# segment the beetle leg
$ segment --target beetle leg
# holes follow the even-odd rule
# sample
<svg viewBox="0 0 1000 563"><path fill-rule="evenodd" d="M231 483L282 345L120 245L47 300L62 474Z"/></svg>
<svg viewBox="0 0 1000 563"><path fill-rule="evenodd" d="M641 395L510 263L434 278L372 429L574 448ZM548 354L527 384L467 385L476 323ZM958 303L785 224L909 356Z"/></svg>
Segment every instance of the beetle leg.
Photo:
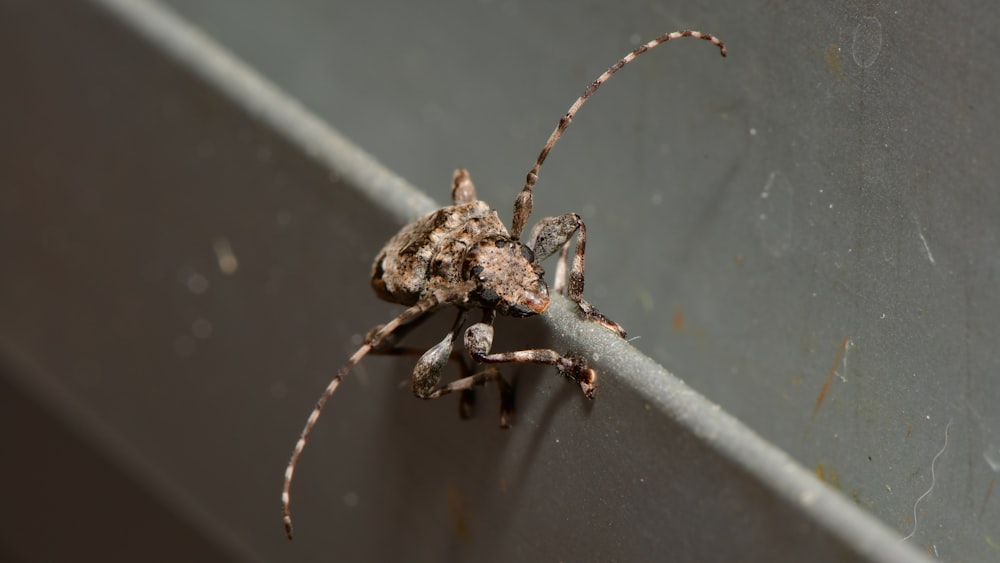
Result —
<svg viewBox="0 0 1000 563"><path fill-rule="evenodd" d="M454 205L458 205L477 201L477 197L475 187L471 179L471 176L468 170L463 168L459 168L454 171L453 175L451 196Z"/></svg>
<svg viewBox="0 0 1000 563"><path fill-rule="evenodd" d="M562 355L552 349L532 349L501 353L491 353L492 344L494 331L492 325L485 323L477 323L470 326L466 331L464 340L465 346L474 360L481 363L493 364L506 363L536 363L554 365L560 373L578 383L587 397L593 400L595 389L595 371L589 367L583 357L572 355Z"/></svg>
<svg viewBox="0 0 1000 563"><path fill-rule="evenodd" d="M461 310L452 328L443 340L423 354L414 369L412 384L414 394L420 399L435 399L454 392L461 392L460 416L467 419L470 415L473 401L472 388L491 382L496 382L501 392L501 427L508 428L511 410L512 392L510 386L502 377L497 368L489 368L481 372L465 376L440 388L436 389L441 377L441 371L450 359L454 359L453 352L454 341L465 322L466 312ZM467 374L469 370L462 362L463 374Z"/></svg>
<svg viewBox="0 0 1000 563"><path fill-rule="evenodd" d="M575 213L569 213L565 215L543 219L533 228L528 246L534 252L536 261L540 262L561 248L559 263L556 270L556 279L553 288L561 293L563 288L569 247L573 234L577 232L577 242L572 264L569 274L568 297L576 303L586 318L599 323L624 338L626 333L623 327L602 314L583 298L586 236L586 227L580 216Z"/></svg>
<svg viewBox="0 0 1000 563"><path fill-rule="evenodd" d="M489 367L482 371L452 382L447 385L433 391L425 398L434 399L455 392L461 392L464 396L476 387L492 382L496 383L500 391L501 400L500 417L500 427L509 428L511 415L513 411L513 388L502 376L498 368ZM463 398L463 404L468 404L469 399Z"/></svg>
<svg viewBox="0 0 1000 563"><path fill-rule="evenodd" d="M476 398L473 388L468 389L461 389L459 404L459 417L464 420L473 417ZM387 356L423 356L427 351L423 349L414 347L403 347L398 346L383 350L374 350L369 353ZM461 375L460 379L469 377L473 374L463 354L459 351L453 350L447 360L458 364ZM457 391L460 389L453 389Z"/></svg>
<svg viewBox="0 0 1000 563"><path fill-rule="evenodd" d="M414 369L412 377L412 391L418 398L430 399L433 391L440 381L441 372L451 357L453 349L454 341L465 322L466 314L465 310L460 310L453 326L443 340L426 351L419 359Z"/></svg>

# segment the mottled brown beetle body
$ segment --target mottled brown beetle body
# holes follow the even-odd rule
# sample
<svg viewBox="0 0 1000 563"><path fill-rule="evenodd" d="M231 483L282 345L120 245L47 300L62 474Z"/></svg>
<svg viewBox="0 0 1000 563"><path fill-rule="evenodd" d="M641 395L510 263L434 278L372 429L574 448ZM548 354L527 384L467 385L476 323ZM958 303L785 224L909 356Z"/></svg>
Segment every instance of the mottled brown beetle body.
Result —
<svg viewBox="0 0 1000 563"><path fill-rule="evenodd" d="M372 286L378 296L387 301L410 306L437 294L442 301L444 295L454 293L458 287L468 300L451 301L453 305L466 308L480 307L494 309L501 314L523 317L543 312L549 305L548 289L543 277L545 272L535 261L534 253L528 247L513 240L495 212L484 202L478 200L439 209L406 226L390 240L376 258L373 265ZM466 171L456 172L456 181L471 182Z"/></svg>
<svg viewBox="0 0 1000 563"><path fill-rule="evenodd" d="M472 388L489 383L497 384L501 397L500 425L506 428L511 412L512 390L493 364L534 363L553 365L562 374L578 384L588 399L594 396L595 374L581 355L545 349L492 353L493 325L497 314L523 317L543 313L549 305L549 293L540 262L559 251L553 291L566 294L585 319L598 323L624 338L625 330L599 312L583 298L586 228L580 216L574 213L541 219L531 231L526 243L519 242L532 209L533 191L542 164L581 106L606 80L638 56L669 40L692 36L712 42L725 57L725 45L713 35L687 30L665 34L636 48L593 81L560 120L527 175L526 182L515 201L510 232L487 203L478 200L469 172L461 168L454 172L451 195L452 203L405 226L388 242L376 258L372 270L372 287L381 299L409 307L387 323L373 328L358 349L335 375L315 405L294 448L285 473L282 495L282 515L287 537L291 540L290 489L295 467L321 411L346 374L370 352L409 352L394 347L401 335L433 311L445 307L457 307L458 315L451 329L440 342L421 354L412 374L412 392L421 399L432 399L460 391L465 406ZM471 309L481 309L484 317L464 330L463 344L472 361L486 366L476 374L452 351ZM464 377L439 387L443 368L458 357ZM570 243L575 234L577 241L567 282L566 277Z"/></svg>
<svg viewBox="0 0 1000 563"><path fill-rule="evenodd" d="M388 241L375 259L372 268L372 286L378 297L386 301L410 306L418 302L434 286L442 284L459 284L461 272L460 263L464 256L465 244L455 241L476 238L483 230L494 231L498 228L506 230L494 211L483 201L446 207L427 214L404 227Z"/></svg>

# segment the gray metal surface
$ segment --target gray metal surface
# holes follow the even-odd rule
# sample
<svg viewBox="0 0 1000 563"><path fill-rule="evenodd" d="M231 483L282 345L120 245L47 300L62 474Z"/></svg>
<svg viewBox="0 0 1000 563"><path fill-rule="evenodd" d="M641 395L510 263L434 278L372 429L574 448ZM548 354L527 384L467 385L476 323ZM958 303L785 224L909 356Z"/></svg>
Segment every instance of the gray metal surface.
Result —
<svg viewBox="0 0 1000 563"><path fill-rule="evenodd" d="M579 210L588 222L588 296L640 339L630 343L670 367L723 411L613 337L576 322L560 301L543 322L503 323L497 348L540 343L550 331L560 345L587 347L603 371L598 400L591 404L548 370L520 370L516 428L496 431L494 394L483 393L477 420L458 424L453 405L415 401L400 387L410 362L371 358L344 384L305 455L294 493L298 538L288 546L281 535L277 499L283 462L312 401L361 334L396 310L371 297L366 278L370 258L403 218L430 203L183 26L139 1L53 8L36 3L5 2L0 35L9 78L2 95L0 246L6 269L0 287L0 348L10 384L138 479L154 502L182 517L163 528L164 539L199 533L233 560L411 559L415 560L608 559L912 560L920 557L907 543L947 560L995 556L1000 511L992 491L1000 456L992 343L997 340L995 164L986 155L995 142L994 63L980 54L996 47L989 13L937 13L938 8L882 6L856 12L747 5L716 12L696 5L566 9L492 3L431 13L409 6L336 6L174 1L173 5L441 202L453 167L469 166L483 195L506 215L520 180L555 120L584 85L638 38L689 25L719 34L730 43L729 61L697 41L664 46L618 76L583 111L542 172L536 216ZM3 552L31 559L31 546L52 535L33 490L18 489L2 523ZM78 523L87 548L100 549L108 530L151 527L146 512L119 512L121 491L110 478L90 488L95 517ZM35 467L74 469L76 459L40 440L23 442ZM787 452L786 456L724 412L728 411ZM447 318L424 337L436 341Z"/></svg>
<svg viewBox="0 0 1000 563"><path fill-rule="evenodd" d="M1000 466L1000 397L997 372L1000 194L995 154L1000 141L996 56L1000 11L992 2L934 3L619 2L606 4L503 2L439 4L439 10L398 2L369 2L352 7L313 4L287 10L281 2L170 2L401 174L443 201L450 168L468 166L485 196L507 214L514 191L555 121L584 85L635 41L686 26L719 34L731 47L726 61L701 42L668 44L621 72L583 109L541 173L536 209L540 216L578 210L588 224L588 292L598 306L629 329L635 347L652 356L894 528L926 551L947 559L983 559L997 555L1000 501L993 493ZM949 446L938 459L933 491L914 506L931 485L931 460L943 448L948 422Z"/></svg>

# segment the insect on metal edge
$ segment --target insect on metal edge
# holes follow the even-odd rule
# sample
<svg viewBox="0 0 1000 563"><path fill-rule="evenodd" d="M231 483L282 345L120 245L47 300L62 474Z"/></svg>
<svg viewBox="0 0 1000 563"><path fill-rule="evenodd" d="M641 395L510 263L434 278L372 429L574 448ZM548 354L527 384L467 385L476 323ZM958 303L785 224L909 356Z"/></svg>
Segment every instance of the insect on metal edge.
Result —
<svg viewBox="0 0 1000 563"><path fill-rule="evenodd" d="M291 540L290 489L294 470L322 410L346 374L369 353L408 354L415 351L396 347L399 340L432 312L445 307L458 307L458 316L444 339L420 355L412 376L412 389L417 398L432 399L460 391L463 409L472 388L494 382L501 391L501 427L508 427L511 410L511 388L494 366L472 374L461 357L453 354L453 344L465 325L469 310L482 309L482 320L466 328L462 343L476 364L533 363L554 365L560 373L578 383L587 397L593 399L595 374L581 355L560 353L546 348L499 353L491 352L494 320L498 314L522 318L544 312L549 304L549 294L540 262L560 251L552 290L568 294L585 319L596 322L624 338L626 331L583 299L586 227L576 212L540 220L531 231L527 244L519 241L532 209L532 194L543 162L586 100L617 71L648 50L673 39L692 37L712 42L726 57L726 45L713 35L687 30L666 33L636 48L593 81L559 121L527 175L526 182L515 201L512 224L509 232L489 205L478 199L468 170L456 169L452 183L452 205L431 213L402 228L381 250L373 265L372 286L379 298L409 307L389 322L371 329L360 346L328 384L308 418L286 468L281 498L283 523L287 537ZM457 360L463 368L463 378L438 387L444 365ZM567 286L566 267L572 235L578 235Z"/></svg>

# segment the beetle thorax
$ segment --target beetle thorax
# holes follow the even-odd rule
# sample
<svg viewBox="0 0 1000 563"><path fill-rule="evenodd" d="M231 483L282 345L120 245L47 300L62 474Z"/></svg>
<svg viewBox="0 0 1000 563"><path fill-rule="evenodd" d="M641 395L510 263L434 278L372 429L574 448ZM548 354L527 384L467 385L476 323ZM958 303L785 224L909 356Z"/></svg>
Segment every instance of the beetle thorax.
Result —
<svg viewBox="0 0 1000 563"><path fill-rule="evenodd" d="M536 262L531 249L505 235L483 236L466 251L463 267L463 279L475 282L475 288L470 295L470 300L476 305L489 309L494 309L501 314L522 317L544 312L549 304L548 288L544 280L544 272Z"/></svg>

